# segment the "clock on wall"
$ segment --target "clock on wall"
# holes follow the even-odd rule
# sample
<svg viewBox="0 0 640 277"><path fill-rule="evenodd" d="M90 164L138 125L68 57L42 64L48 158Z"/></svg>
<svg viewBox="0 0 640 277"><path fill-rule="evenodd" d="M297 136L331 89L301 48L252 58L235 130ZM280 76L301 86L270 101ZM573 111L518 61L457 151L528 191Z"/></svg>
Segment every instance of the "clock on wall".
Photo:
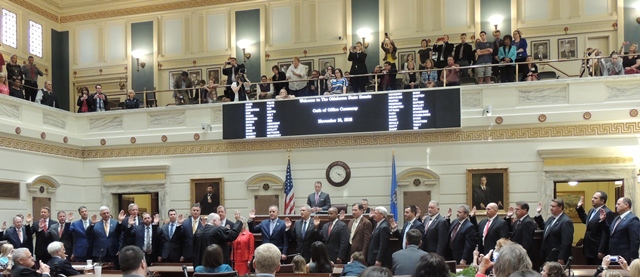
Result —
<svg viewBox="0 0 640 277"><path fill-rule="evenodd" d="M350 179L351 172L349 166L345 163L341 161L335 161L328 166L326 170L326 178L329 183L334 186L339 187L344 186Z"/></svg>

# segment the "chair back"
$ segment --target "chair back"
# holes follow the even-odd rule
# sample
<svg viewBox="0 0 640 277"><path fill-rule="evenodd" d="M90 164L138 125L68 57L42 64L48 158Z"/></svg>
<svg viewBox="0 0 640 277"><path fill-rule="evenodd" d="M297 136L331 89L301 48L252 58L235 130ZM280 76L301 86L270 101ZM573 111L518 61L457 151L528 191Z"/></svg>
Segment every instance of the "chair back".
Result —
<svg viewBox="0 0 640 277"><path fill-rule="evenodd" d="M232 272L213 273L195 273L194 272L193 277L234 277L238 276L238 272L236 271L230 271Z"/></svg>
<svg viewBox="0 0 640 277"><path fill-rule="evenodd" d="M276 273L275 277L329 277L333 274L327 273L308 273L304 274L290 273Z"/></svg>
<svg viewBox="0 0 640 277"><path fill-rule="evenodd" d="M450 272L455 273L456 273L456 261L454 260L450 261L445 261L445 263L448 267L450 271Z"/></svg>
<svg viewBox="0 0 640 277"><path fill-rule="evenodd" d="M277 272L278 273L294 273L294 265L292 264L282 264Z"/></svg>
<svg viewBox="0 0 640 277"><path fill-rule="evenodd" d="M544 72L539 72L538 75L539 79L557 79L558 77L555 71L542 71Z"/></svg>
<svg viewBox="0 0 640 277"><path fill-rule="evenodd" d="M340 212L341 211L345 211L345 213L349 212L347 210L348 204L332 204L331 207L333 207L337 209L339 214Z"/></svg>

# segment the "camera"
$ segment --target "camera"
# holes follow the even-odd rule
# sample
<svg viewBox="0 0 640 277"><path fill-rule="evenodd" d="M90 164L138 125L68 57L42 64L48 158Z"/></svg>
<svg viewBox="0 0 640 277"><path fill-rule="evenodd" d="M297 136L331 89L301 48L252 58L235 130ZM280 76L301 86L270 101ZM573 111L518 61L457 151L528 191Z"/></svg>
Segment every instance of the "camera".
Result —
<svg viewBox="0 0 640 277"><path fill-rule="evenodd" d="M610 262L617 262L619 261L619 257L617 256L611 256L610 258Z"/></svg>

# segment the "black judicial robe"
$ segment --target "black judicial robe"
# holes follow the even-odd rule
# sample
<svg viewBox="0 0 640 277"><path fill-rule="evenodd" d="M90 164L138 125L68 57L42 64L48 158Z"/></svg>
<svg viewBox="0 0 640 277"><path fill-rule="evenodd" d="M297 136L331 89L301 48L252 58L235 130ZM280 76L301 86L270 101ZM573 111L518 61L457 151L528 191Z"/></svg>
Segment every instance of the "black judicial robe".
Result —
<svg viewBox="0 0 640 277"><path fill-rule="evenodd" d="M205 225L194 234L193 243L193 264L194 268L197 266L202 265L202 260L205 249L212 244L216 244L221 247L223 255L224 263L230 264L229 247L227 243L235 240L238 236L242 228L242 222L237 220L231 228L227 228L224 226L216 226L209 224Z"/></svg>

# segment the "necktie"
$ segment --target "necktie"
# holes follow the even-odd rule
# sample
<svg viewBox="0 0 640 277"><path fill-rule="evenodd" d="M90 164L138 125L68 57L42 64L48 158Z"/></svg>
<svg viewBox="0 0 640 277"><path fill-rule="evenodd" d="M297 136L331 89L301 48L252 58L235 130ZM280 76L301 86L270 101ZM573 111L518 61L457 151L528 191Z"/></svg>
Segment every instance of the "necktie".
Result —
<svg viewBox="0 0 640 277"><path fill-rule="evenodd" d="M108 237L109 233L109 221L104 221L103 226L104 224L104 230L107 237Z"/></svg>
<svg viewBox="0 0 640 277"><path fill-rule="evenodd" d="M45 219L43 219L44 224L45 222L43 230L45 232L47 232L48 228L48 221Z"/></svg>
<svg viewBox="0 0 640 277"><path fill-rule="evenodd" d="M306 235L307 227L307 222L305 219L303 222L302 234L302 238L304 239Z"/></svg>
<svg viewBox="0 0 640 277"><path fill-rule="evenodd" d="M459 59L462 60L463 58L463 52L464 46L462 43L460 46L459 57Z"/></svg>
<svg viewBox="0 0 640 277"><path fill-rule="evenodd" d="M194 235L197 230L198 222L198 221L192 218L193 223L192 227L192 231Z"/></svg>
<svg viewBox="0 0 640 277"><path fill-rule="evenodd" d="M484 242L484 238L485 238L487 234L492 220L490 219L489 219L486 224L483 232L483 244Z"/></svg>
<svg viewBox="0 0 640 277"><path fill-rule="evenodd" d="M349 243L352 244L352 241L355 233L357 229L357 227L359 223L359 219L355 219L355 220L352 226L350 234L350 238Z"/></svg>
<svg viewBox="0 0 640 277"><path fill-rule="evenodd" d="M403 249L406 249L406 237L407 233L412 225L412 222L409 222L405 227L403 230L403 240L402 245Z"/></svg>
<svg viewBox="0 0 640 277"><path fill-rule="evenodd" d="M597 212L597 208L596 210L592 210L590 215L589 217L589 221L591 221L594 216Z"/></svg>
<svg viewBox="0 0 640 277"><path fill-rule="evenodd" d="M170 224L170 228L169 232L170 238L172 238L174 233L174 224L172 223Z"/></svg>
<svg viewBox="0 0 640 277"><path fill-rule="evenodd" d="M20 228L21 229L16 229L20 242L23 242L23 238L22 229Z"/></svg>
<svg viewBox="0 0 640 277"><path fill-rule="evenodd" d="M552 223L545 228L545 230L544 235L546 236L548 232L555 223L557 220L557 216L552 222Z"/></svg>
<svg viewBox="0 0 640 277"><path fill-rule="evenodd" d="M617 226L620 222L622 219L622 217L618 217L618 219L617 219L615 224L612 230L611 234L613 234L615 231Z"/></svg>
<svg viewBox="0 0 640 277"><path fill-rule="evenodd" d="M514 229L514 232L518 229L520 224L521 224L521 220L519 219L517 219L516 222Z"/></svg>
<svg viewBox="0 0 640 277"><path fill-rule="evenodd" d="M320 194L316 193L315 198L315 205L317 208L319 201L319 195Z"/></svg>
<svg viewBox="0 0 640 277"><path fill-rule="evenodd" d="M452 234L451 233L450 243L450 247L454 246L453 245L453 243L461 225L461 223L459 222L455 223L457 224L454 228Z"/></svg>
<svg viewBox="0 0 640 277"><path fill-rule="evenodd" d="M428 219L426 226L425 224L425 234L426 234L430 225L433 220L430 218L429 217L429 221Z"/></svg>
<svg viewBox="0 0 640 277"><path fill-rule="evenodd" d="M59 232L59 237L61 238L63 234L64 227L64 223L60 225Z"/></svg>
<svg viewBox="0 0 640 277"><path fill-rule="evenodd" d="M329 225L328 229L327 236L330 236L333 225L333 223L332 221Z"/></svg>
<svg viewBox="0 0 640 277"><path fill-rule="evenodd" d="M35 69L33 68L36 68L32 65L30 65L31 78L34 82L35 80Z"/></svg>
<svg viewBox="0 0 640 277"><path fill-rule="evenodd" d="M86 221L83 221L83 225L85 230L86 230L89 224L88 225L88 220L84 220Z"/></svg>
<svg viewBox="0 0 640 277"><path fill-rule="evenodd" d="M145 249L144 251L149 254L150 254L152 250L151 247L151 228L152 227L148 226L146 228L145 239Z"/></svg>
<svg viewBox="0 0 640 277"><path fill-rule="evenodd" d="M270 230L269 235L272 235L274 227L275 227L275 220L270 220Z"/></svg>

